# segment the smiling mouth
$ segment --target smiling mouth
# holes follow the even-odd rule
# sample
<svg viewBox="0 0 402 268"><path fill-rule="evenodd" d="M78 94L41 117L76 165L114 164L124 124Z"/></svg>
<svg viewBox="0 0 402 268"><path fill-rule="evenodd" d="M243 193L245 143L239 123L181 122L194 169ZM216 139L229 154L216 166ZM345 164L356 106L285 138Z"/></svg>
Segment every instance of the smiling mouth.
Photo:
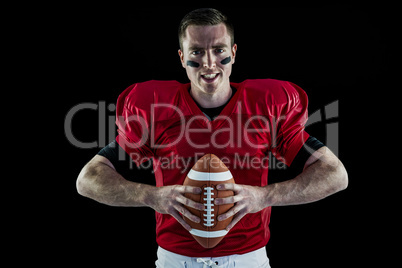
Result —
<svg viewBox="0 0 402 268"><path fill-rule="evenodd" d="M219 73L215 73L213 74L205 74L200 76L203 78L204 82L205 81L209 83L213 82L218 78L220 74Z"/></svg>

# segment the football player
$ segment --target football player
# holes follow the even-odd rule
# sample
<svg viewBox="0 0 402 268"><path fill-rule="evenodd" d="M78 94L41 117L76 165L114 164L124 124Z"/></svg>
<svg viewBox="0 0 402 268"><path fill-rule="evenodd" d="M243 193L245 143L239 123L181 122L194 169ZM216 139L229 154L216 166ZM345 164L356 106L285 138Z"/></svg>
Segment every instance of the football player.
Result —
<svg viewBox="0 0 402 268"><path fill-rule="evenodd" d="M270 237L269 224L272 206L282 206L308 203L317 201L346 188L348 183L347 173L341 162L327 147L303 130L307 119L307 95L300 87L290 82L268 79L246 80L240 83L230 82L232 67L236 59L237 46L234 41L233 27L226 16L212 8L193 10L182 19L179 29L180 48L178 52L182 66L186 70L190 83L184 84L174 81L149 81L132 85L122 92L116 103L118 134L116 141L102 149L82 170L77 181L78 192L82 195L111 206L150 207L156 211L156 236L159 247L156 267L270 267L265 248ZM185 206L202 211L204 206L185 197L185 193L200 194L201 188L182 185L187 173L198 159L207 153L213 153L221 159L232 173L236 183L218 185L217 190L233 190L234 196L226 198L215 198L215 204L235 204L228 212L219 216L218 221L234 216L232 221L227 227L228 233L216 247L209 249L201 247L190 234L191 227L184 221L183 216L195 222L200 222L200 218L190 213ZM268 185L268 171L267 158L269 151L288 166L302 163L302 171L293 179ZM120 162L122 153L138 165L152 159L156 186L130 181L122 176L130 168Z"/></svg>

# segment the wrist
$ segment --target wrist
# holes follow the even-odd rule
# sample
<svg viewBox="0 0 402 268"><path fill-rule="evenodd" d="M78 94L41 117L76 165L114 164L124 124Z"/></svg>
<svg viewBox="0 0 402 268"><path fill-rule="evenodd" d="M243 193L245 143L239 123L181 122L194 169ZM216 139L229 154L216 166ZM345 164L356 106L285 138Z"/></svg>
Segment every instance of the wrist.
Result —
<svg viewBox="0 0 402 268"><path fill-rule="evenodd" d="M265 209L267 207L273 206L274 202L273 201L273 196L272 191L274 187L275 184L271 184L273 185L268 185L261 188L263 188L264 196L263 194L264 200L264 205Z"/></svg>
<svg viewBox="0 0 402 268"><path fill-rule="evenodd" d="M140 189L142 197L142 201L143 205L154 209L156 207L156 203L159 190L159 188L154 186L143 184L143 185L142 189Z"/></svg>

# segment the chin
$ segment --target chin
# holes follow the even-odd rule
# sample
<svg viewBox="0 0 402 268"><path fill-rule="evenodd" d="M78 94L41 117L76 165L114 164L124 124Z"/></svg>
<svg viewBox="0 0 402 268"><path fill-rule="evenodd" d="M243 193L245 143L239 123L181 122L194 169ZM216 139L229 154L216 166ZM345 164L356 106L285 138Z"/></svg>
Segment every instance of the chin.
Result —
<svg viewBox="0 0 402 268"><path fill-rule="evenodd" d="M200 87L202 90L204 92L208 94L213 94L217 92L223 85L218 81L217 81L213 83L200 83Z"/></svg>
<svg viewBox="0 0 402 268"><path fill-rule="evenodd" d="M205 93L203 94L213 95L225 86L221 77L218 79L212 82L206 82L201 78L197 78L197 83L192 83L192 86L196 87L198 90L199 91Z"/></svg>
<svg viewBox="0 0 402 268"><path fill-rule="evenodd" d="M203 86L202 89L205 93L209 94L213 94L217 92L218 91L218 87L216 86L206 85L208 86Z"/></svg>

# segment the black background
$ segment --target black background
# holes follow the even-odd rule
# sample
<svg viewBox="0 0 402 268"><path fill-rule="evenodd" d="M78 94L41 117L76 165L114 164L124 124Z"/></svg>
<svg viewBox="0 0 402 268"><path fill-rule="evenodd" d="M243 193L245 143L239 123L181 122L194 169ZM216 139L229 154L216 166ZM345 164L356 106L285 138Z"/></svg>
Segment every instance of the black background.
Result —
<svg viewBox="0 0 402 268"><path fill-rule="evenodd" d="M362 165L362 148L369 148L374 143L369 133L376 124L374 107L382 102L382 98L372 98L384 89L389 60L388 47L390 33L387 11L346 6L318 6L311 8L266 7L256 8L237 8L217 7L231 18L235 27L235 40L238 50L230 81L237 82L254 78L271 78L290 81L302 87L308 93L310 114L337 100L339 104L339 116L310 126L305 130L325 143L327 123L339 123L339 157L349 173L349 186L346 190L315 203L305 205L273 208L270 227L271 239L267 247L272 268L291 267L358 267L372 258L371 254L376 234L376 209L369 188L375 181L375 176L366 163ZM69 87L63 98L64 117L71 108L80 103L98 103L114 104L119 94L131 84L152 79L188 81L185 71L180 64L178 54L177 26L184 15L197 7L123 8L117 12L100 13L90 9L72 14L67 21L69 38L65 40L72 65L66 73L67 77L63 83ZM81 263L90 265L101 264L117 267L124 264L134 267L153 267L156 257L155 226L154 211L148 208L131 208L109 207L78 195L74 184L81 169L101 148L84 149L75 147L64 137L63 144L68 167L61 175L70 181L72 203L69 228L72 232L69 241L71 253L79 259ZM73 133L78 140L88 142L98 140L98 110L84 110L75 115L72 122ZM292 178L290 171L271 170L269 183ZM146 171L140 174L141 182L153 184L152 175ZM114 122L108 117L114 115L113 111L106 110L107 125ZM108 136L107 142L114 138ZM135 264L139 259L142 264Z"/></svg>

